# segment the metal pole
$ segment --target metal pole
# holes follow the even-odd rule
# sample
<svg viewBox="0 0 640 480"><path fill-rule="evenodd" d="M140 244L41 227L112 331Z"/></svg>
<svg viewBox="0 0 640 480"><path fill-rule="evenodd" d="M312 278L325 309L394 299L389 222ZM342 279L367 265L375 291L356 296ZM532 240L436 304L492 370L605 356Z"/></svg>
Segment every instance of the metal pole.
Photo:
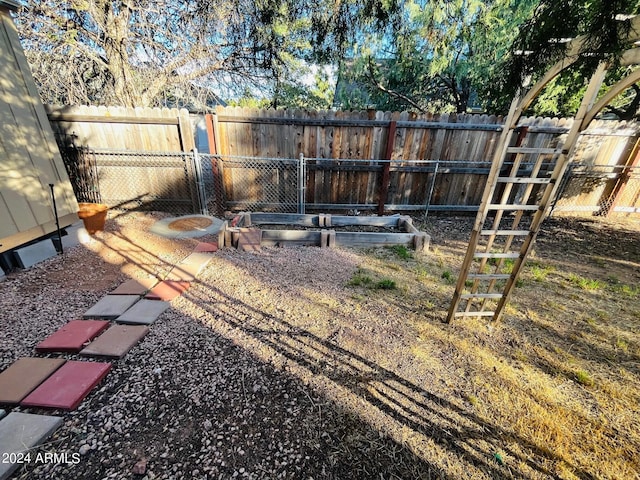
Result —
<svg viewBox="0 0 640 480"><path fill-rule="evenodd" d="M51 192L52 199L54 210L55 219L57 231L60 247L60 254L63 254L63 249L61 232L59 223L59 219L58 215L57 206L54 190L54 184L50 183L49 185Z"/></svg>
<svg viewBox="0 0 640 480"><path fill-rule="evenodd" d="M304 167L305 161L303 152L299 154L298 176L298 213L303 214L305 213L305 185L305 171Z"/></svg>
<svg viewBox="0 0 640 480"><path fill-rule="evenodd" d="M207 207L206 194L204 184L200 159L197 148L194 148L192 152L193 152L193 159L197 190L200 209L200 213L204 215L209 215Z"/></svg>
<svg viewBox="0 0 640 480"><path fill-rule="evenodd" d="M436 160L433 176L428 196L426 205L425 210L424 220L426 220L428 215L429 209L431 202L432 195L434 190L439 164L439 160Z"/></svg>

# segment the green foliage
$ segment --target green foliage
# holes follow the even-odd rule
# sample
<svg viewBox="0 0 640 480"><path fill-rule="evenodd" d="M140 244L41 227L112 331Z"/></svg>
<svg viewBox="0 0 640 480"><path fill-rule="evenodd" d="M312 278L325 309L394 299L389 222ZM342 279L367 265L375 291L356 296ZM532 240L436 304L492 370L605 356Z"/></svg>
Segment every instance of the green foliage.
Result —
<svg viewBox="0 0 640 480"><path fill-rule="evenodd" d="M533 0L499 0L483 1L475 0L459 1L430 2L425 5L415 1L405 2L402 22L382 33L369 35L351 50L351 59L341 65L339 87L336 93L337 104L345 108L375 107L379 109L448 112L464 112L473 106L482 106L479 99L491 90L492 76L500 73L498 65L515 35L517 25L526 19L537 2Z"/></svg>
<svg viewBox="0 0 640 480"><path fill-rule="evenodd" d="M396 16L400 5L394 0L345 0L341 2L308 0L259 0L251 2L184 0L138 0L133 2L92 1L50 2L23 0L16 23L42 97L46 103L65 104L103 104L133 106L164 106L171 102L199 109L209 108L218 98L235 99L239 104L250 103L250 97L269 98L274 105L316 108L329 106L332 93L326 78L317 78L314 87L301 88L301 68L312 65L334 63L351 44L352 40L365 32L381 31ZM248 88L251 96L243 95Z"/></svg>
<svg viewBox="0 0 640 480"><path fill-rule="evenodd" d="M604 284L600 281L596 279L591 279L572 273L567 277L572 284L580 289L590 291L595 291L600 290L604 288Z"/></svg>
<svg viewBox="0 0 640 480"><path fill-rule="evenodd" d="M413 258L413 256L411 252L406 246L402 245L395 245L391 246L385 247L395 253L398 257L404 260L408 260L412 258Z"/></svg>
<svg viewBox="0 0 640 480"><path fill-rule="evenodd" d="M374 283L371 277L365 274L359 269L353 276L348 283L349 286L368 286Z"/></svg>
<svg viewBox="0 0 640 480"><path fill-rule="evenodd" d="M447 282L445 283L452 284L456 282L455 278L451 271L447 270L446 270L442 272L441 277L443 279Z"/></svg>
<svg viewBox="0 0 640 480"><path fill-rule="evenodd" d="M258 0L254 2L184 0L120 2L75 0L70 2L45 2L25 0L15 20L42 97L46 103L142 106L175 105L204 110L222 98L237 106L324 109L333 107L442 112L465 112L473 107L503 114L524 77L539 78L549 65L562 56L567 43L552 40L588 34L579 66L552 82L530 111L539 115L572 115L578 106L586 72L603 57L616 59L627 46L620 40L631 26L628 21L615 20L615 13L637 14L640 0L402 0L342 0ZM633 118L640 106L640 88L628 90L609 110L622 118ZM320 65L338 67L339 88L334 92L333 75ZM611 84L626 71L621 67L611 69L607 83ZM516 55L516 50L533 52L529 55Z"/></svg>
<svg viewBox="0 0 640 480"><path fill-rule="evenodd" d="M375 284L375 288L378 289L389 290L393 290L397 288L396 282L390 279L382 279Z"/></svg>
<svg viewBox="0 0 640 480"><path fill-rule="evenodd" d="M630 28L629 20L616 18L617 14L637 14L639 10L639 0L593 0L587 1L565 0L541 0L534 15L522 25L508 55L503 63L504 74L495 85L504 94L511 97L529 76L536 80L554 63L561 59L565 54L568 43L564 39L575 38L582 34L586 40L581 48L577 65L579 78L589 78L598 63L603 60L611 61L615 65L622 52L630 47L624 39Z"/></svg>
<svg viewBox="0 0 640 480"><path fill-rule="evenodd" d="M348 281L348 286L357 287L361 287L373 289L390 290L395 290L397 286L395 281L391 279L385 278L375 281L367 274L362 270L358 269L353 275L349 282Z"/></svg>
<svg viewBox="0 0 640 480"><path fill-rule="evenodd" d="M556 270L553 266L551 266L542 264L537 262L533 262L530 266L530 270L534 281L538 282L542 282L546 281L548 274Z"/></svg>
<svg viewBox="0 0 640 480"><path fill-rule="evenodd" d="M575 373L575 378L578 383L584 386L593 386L595 382L594 382L593 378L589 375L589 373L583 370L580 370Z"/></svg>

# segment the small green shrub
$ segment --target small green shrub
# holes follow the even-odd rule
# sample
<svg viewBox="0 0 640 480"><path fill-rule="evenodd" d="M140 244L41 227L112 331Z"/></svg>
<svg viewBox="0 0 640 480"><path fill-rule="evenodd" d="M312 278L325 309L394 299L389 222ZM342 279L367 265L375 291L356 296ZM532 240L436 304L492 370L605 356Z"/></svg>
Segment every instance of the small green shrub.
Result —
<svg viewBox="0 0 640 480"><path fill-rule="evenodd" d="M583 370L580 370L576 372L576 381L582 385L586 386L590 386L594 385L594 381L591 376L587 372Z"/></svg>
<svg viewBox="0 0 640 480"><path fill-rule="evenodd" d="M362 272L362 271L358 270L351 279L348 283L349 286L367 286L372 284L373 282L372 278Z"/></svg>
<svg viewBox="0 0 640 480"><path fill-rule="evenodd" d="M397 288L396 282L390 279L382 279L375 284L375 288L378 289L388 290L392 290Z"/></svg>
<svg viewBox="0 0 640 480"><path fill-rule="evenodd" d="M600 290L604 287L603 283L596 279L589 279L573 273L568 276L570 282L575 286L583 290L593 291Z"/></svg>
<svg viewBox="0 0 640 480"><path fill-rule="evenodd" d="M554 266L544 265L540 263L536 262L531 264L531 274L534 281L538 282L542 282L546 281L548 274L555 270Z"/></svg>
<svg viewBox="0 0 640 480"><path fill-rule="evenodd" d="M412 258L412 254L411 252L406 246L402 245L395 245L391 246L386 247L392 251L400 258L404 260L407 260Z"/></svg>
<svg viewBox="0 0 640 480"><path fill-rule="evenodd" d="M442 272L441 277L443 279L448 283L451 284L455 282L455 279L451 271L447 270L446 270Z"/></svg>

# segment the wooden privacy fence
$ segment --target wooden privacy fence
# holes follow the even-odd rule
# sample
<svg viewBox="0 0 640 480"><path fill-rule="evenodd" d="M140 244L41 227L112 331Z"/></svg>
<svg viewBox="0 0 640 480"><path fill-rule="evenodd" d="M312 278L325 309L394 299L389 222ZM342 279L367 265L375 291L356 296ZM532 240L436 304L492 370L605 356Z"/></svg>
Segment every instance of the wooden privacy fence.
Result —
<svg viewBox="0 0 640 480"><path fill-rule="evenodd" d="M318 112L221 108L213 115L189 117L185 110L153 109L124 109L100 107L50 108L49 117L58 137L82 147L130 151L131 167L136 166L136 151L190 152L196 146L213 160L202 166L208 203L220 208L242 209L243 204L262 205L271 210L295 211L292 198L311 210L356 209L398 211L438 210L473 211L480 202L490 164L502 127L502 118L488 115L449 114L416 116L406 112ZM558 211L576 210L594 212L623 203L624 212L638 211L640 203L634 189L637 156L638 123L595 121L582 135L573 161L577 168L563 186L564 195L558 205ZM516 142L520 147L548 151L560 148L573 119L523 118ZM163 187L167 174L148 168L143 174L158 180L146 181L160 192L174 189ZM304 158L304 175L293 174L289 164L298 162L302 154ZM543 174L554 166L552 153L539 153L543 156ZM107 178L98 178L102 189L108 189ZM188 198L196 196L192 188Z"/></svg>
<svg viewBox="0 0 640 480"><path fill-rule="evenodd" d="M68 143L95 149L130 150L137 151L190 152L194 147L194 132L191 119L186 109L152 108L135 108L92 106L81 106L63 107L45 106L49 120L57 137L64 137Z"/></svg>
<svg viewBox="0 0 640 480"><path fill-rule="evenodd" d="M216 114L206 116L210 152L223 156L270 157L295 159L301 155L305 157L306 167L305 201L308 207L317 209L376 208L380 214L384 210L475 210L480 202L486 178L502 127L502 117L483 115L455 114L417 116L406 112L310 112L219 108ZM592 212L601 209L603 203L609 203L618 177L633 167L629 162L640 131L637 123L594 121L581 136L573 162L594 174L600 180L595 183L577 179L565 184L567 197L558 210L570 210L573 205L579 210ZM556 150L562 148L565 134L572 124L572 119L542 118L522 118L518 138L513 140L521 147L542 150ZM554 156L550 153L541 153L543 160L543 173L553 168ZM234 191L234 173L226 173L224 191ZM615 170L614 175L598 175L596 165ZM635 204L630 206L632 210L640 206Z"/></svg>

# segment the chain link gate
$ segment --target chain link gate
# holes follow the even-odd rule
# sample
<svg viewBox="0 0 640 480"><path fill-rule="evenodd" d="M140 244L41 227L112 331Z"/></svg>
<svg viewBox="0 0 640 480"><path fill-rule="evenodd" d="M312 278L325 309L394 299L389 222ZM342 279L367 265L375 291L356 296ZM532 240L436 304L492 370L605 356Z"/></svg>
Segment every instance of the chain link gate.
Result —
<svg viewBox="0 0 640 480"><path fill-rule="evenodd" d="M226 211L298 212L304 213L304 158L294 159L245 157L247 156L226 156L206 154L198 154L204 181L206 201L208 210L220 216Z"/></svg>
<svg viewBox="0 0 640 480"><path fill-rule="evenodd" d="M197 152L162 152L95 149L67 144L60 146L65 166L70 177L76 198L81 202L103 203L116 210L162 211L175 214L206 213L206 204L203 192L204 187L197 159Z"/></svg>

